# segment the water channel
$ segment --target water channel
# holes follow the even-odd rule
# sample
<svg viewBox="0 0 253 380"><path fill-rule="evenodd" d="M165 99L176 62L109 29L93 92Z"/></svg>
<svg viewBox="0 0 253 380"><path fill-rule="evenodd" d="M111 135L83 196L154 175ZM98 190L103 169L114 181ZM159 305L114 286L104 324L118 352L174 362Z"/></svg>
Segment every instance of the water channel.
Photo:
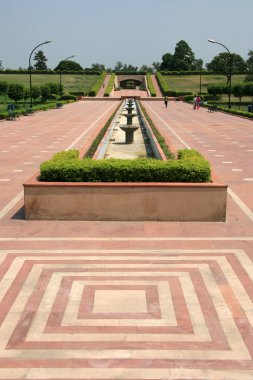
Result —
<svg viewBox="0 0 253 380"><path fill-rule="evenodd" d="M122 104L112 122L109 128L109 132L100 147L100 151L97 157L99 159L117 158L124 159L149 158L154 158L161 159L160 155L153 140L152 134L135 99L125 99ZM133 140L131 143L127 142L126 131L132 128L136 130L133 133ZM129 113L132 113L131 117L129 117ZM129 111L130 107L132 111Z"/></svg>

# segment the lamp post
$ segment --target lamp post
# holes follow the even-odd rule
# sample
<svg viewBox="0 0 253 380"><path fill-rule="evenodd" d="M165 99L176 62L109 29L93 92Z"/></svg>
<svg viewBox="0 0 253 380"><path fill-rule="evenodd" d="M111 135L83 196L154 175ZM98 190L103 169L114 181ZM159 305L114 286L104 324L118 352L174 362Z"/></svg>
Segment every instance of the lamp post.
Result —
<svg viewBox="0 0 253 380"><path fill-rule="evenodd" d="M61 61L62 62L66 61L67 60L76 56L76 54L73 55L68 57ZM60 88L61 90L62 80L62 73L60 69Z"/></svg>
<svg viewBox="0 0 253 380"><path fill-rule="evenodd" d="M229 49L223 44L212 39L208 39L208 42L220 45L226 49L229 54L229 89L228 98L229 96L228 104L228 108L231 108L231 91L232 75L232 64L231 53Z"/></svg>
<svg viewBox="0 0 253 380"><path fill-rule="evenodd" d="M30 54L29 59L29 63L30 79L29 85L30 99L30 105L32 108L32 77L31 62L31 58L33 53L39 46L53 42L51 41L53 40L48 40L46 41L41 43L36 46L35 47Z"/></svg>

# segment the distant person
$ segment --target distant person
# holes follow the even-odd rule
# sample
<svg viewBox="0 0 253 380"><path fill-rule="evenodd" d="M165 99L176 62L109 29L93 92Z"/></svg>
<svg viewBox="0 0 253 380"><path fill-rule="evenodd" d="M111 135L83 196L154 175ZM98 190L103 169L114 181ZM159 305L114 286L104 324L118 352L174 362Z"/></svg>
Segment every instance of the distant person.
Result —
<svg viewBox="0 0 253 380"><path fill-rule="evenodd" d="M202 97L198 96L196 98L196 108L199 109L200 107L201 102L201 98Z"/></svg>
<svg viewBox="0 0 253 380"><path fill-rule="evenodd" d="M168 98L166 95L164 98L164 102L166 109L168 105Z"/></svg>
<svg viewBox="0 0 253 380"><path fill-rule="evenodd" d="M197 101L197 97L196 95L193 99L193 109L196 109Z"/></svg>

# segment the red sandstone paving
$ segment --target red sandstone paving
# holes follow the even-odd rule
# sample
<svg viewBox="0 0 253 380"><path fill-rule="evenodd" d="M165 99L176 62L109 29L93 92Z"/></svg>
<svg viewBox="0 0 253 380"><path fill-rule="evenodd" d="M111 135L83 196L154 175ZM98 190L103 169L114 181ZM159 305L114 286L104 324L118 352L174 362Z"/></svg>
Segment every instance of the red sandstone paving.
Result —
<svg viewBox="0 0 253 380"><path fill-rule="evenodd" d="M59 221L27 221L23 220L22 199L0 220L0 277L10 270L0 290L10 281L9 289L0 305L0 312L3 322L8 319L5 329L0 329L0 378L67 379L160 379L253 379L252 347L253 339L251 311L253 294L251 268L253 253L252 221L229 196L226 223L119 222ZM11 179L5 182L0 181L0 211L21 191L23 182L38 171L40 162L50 158L53 152L66 149L75 141L74 147L79 148L90 141L120 102L85 101L65 106L62 110L43 112L11 122L0 122L0 179ZM183 148L185 143L201 152L211 163L219 178L253 211L252 184L243 178L252 178L253 123L249 120L218 113L209 113L204 109L194 111L190 105L170 102L167 110L161 101L145 101L144 105L155 123L173 146ZM97 325L98 315L91 316L96 292L103 289L110 303L110 289L120 292L143 289L147 302L147 312L142 321L133 303L125 316L128 326L124 326L120 309L110 316L105 308L101 316L104 320L122 321L112 325ZM177 325L165 326L167 320L163 314L159 317L158 310L171 308L168 317L175 313ZM14 263L16 254L20 263L26 257L19 273L15 273ZM168 283L171 290L171 305L164 303ZM150 312L156 316L153 323L149 322ZM84 296L86 290L92 294L87 297L88 307ZM17 314L8 312L12 304ZM80 352L85 348L92 348L92 356L88 351ZM18 297L22 292L23 300L20 305ZM76 290L75 296L71 289L74 285ZM187 340L181 337L187 332ZM159 339L154 336L162 332ZM88 319L93 326L87 326ZM59 333L61 339L54 337ZM45 321L45 330L41 327Z"/></svg>

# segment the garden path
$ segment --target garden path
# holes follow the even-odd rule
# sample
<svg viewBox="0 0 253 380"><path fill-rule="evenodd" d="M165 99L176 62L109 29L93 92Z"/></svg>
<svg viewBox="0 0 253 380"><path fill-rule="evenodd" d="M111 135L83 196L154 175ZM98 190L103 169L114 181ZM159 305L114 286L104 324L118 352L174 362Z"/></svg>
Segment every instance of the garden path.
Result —
<svg viewBox="0 0 253 380"><path fill-rule="evenodd" d="M252 156L253 152L253 123L249 120L220 113L208 113L206 109L194 110L187 104L171 102L166 110L162 101L143 101L144 105L154 121L175 148L190 147L198 149L209 160L222 181L229 184L227 222L219 223L45 221L24 221L23 216L22 183L39 169L39 163L50 157L55 151L87 145L120 102L96 100L66 105L63 109L37 113L21 120L0 122L0 319L0 379L70 379L159 380L164 379L253 380L253 324L252 311L253 247L252 200L253 180Z"/></svg>

